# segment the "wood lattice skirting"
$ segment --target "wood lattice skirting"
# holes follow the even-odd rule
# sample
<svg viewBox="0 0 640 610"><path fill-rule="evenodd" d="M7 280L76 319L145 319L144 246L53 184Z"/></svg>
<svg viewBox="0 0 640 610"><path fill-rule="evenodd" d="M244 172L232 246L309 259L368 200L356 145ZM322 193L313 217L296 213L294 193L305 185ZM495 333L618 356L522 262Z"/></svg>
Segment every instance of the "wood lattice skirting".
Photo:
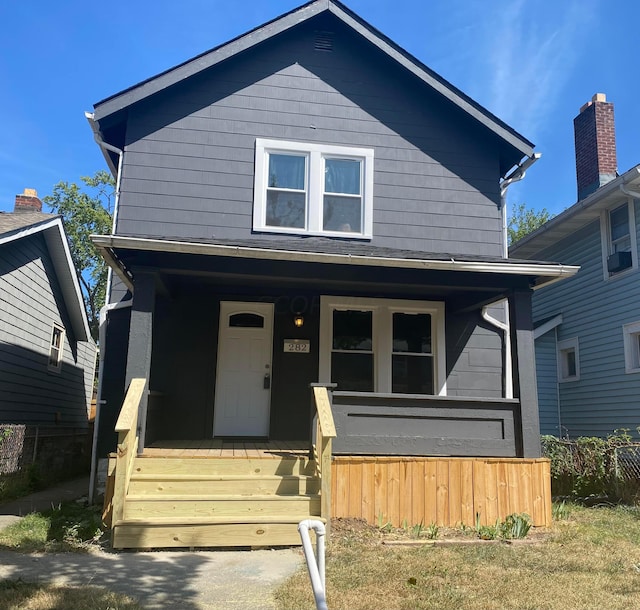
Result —
<svg viewBox="0 0 640 610"><path fill-rule="evenodd" d="M490 525L512 513L528 513L534 526L549 526L551 522L551 494L550 463L548 459L399 457L377 457L335 456L332 471L332 516L362 518L373 524L390 522L395 526L401 526L405 520L408 525L436 523L441 526L475 525L478 513L481 524Z"/></svg>

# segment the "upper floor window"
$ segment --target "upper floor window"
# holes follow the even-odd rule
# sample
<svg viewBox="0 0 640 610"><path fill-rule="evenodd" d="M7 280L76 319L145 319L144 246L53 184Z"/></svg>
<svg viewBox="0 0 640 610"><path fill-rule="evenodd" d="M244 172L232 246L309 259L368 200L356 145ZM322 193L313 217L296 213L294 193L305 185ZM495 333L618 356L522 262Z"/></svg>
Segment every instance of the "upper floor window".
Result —
<svg viewBox="0 0 640 610"><path fill-rule="evenodd" d="M625 202L603 213L602 224L603 259L605 280L629 269L637 267L637 257L635 233L634 229L635 225L633 209L633 202Z"/></svg>
<svg viewBox="0 0 640 610"><path fill-rule="evenodd" d="M360 148L258 139L256 145L253 229L263 231L368 238L372 236L373 174L373 150Z"/></svg>
<svg viewBox="0 0 640 610"><path fill-rule="evenodd" d="M61 368L64 343L64 329L61 327L54 324L52 328L52 333L50 342L48 364L48 369L58 372Z"/></svg>

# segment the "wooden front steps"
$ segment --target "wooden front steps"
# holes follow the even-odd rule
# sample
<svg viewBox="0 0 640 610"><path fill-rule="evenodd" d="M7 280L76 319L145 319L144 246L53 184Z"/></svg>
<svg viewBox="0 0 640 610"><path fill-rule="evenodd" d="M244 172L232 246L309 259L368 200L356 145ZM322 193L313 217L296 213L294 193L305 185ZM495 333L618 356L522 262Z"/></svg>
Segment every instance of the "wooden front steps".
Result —
<svg viewBox="0 0 640 610"><path fill-rule="evenodd" d="M320 494L315 462L299 454L272 456L260 459L213 457L174 457L169 454L163 457L140 456L134 458L127 492L125 497L122 518L112 522L112 543L115 548L270 546L301 544L297 526L301 520L320 517Z"/></svg>

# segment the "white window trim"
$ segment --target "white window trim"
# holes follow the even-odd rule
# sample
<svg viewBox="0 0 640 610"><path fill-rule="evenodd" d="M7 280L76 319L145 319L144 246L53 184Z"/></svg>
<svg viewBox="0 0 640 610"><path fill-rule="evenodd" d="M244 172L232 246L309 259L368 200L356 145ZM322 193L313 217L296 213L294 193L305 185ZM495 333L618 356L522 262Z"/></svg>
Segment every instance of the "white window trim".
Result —
<svg viewBox="0 0 640 610"><path fill-rule="evenodd" d="M49 371L56 372L60 372L61 370L64 352L65 336L65 329L60 325L53 323L52 327L47 358L47 367ZM56 330L60 332L60 346L58 350L55 364L51 362L54 348L53 341Z"/></svg>
<svg viewBox="0 0 640 610"><path fill-rule="evenodd" d="M624 355L625 353L625 371L627 374L634 373L640 373L640 347L638 344L638 336L640 336L640 321L634 322L623 325Z"/></svg>
<svg viewBox="0 0 640 610"><path fill-rule="evenodd" d="M603 267L603 276L606 281L616 279L624 276L638 268L637 243L634 203L633 198L628 198L626 202L628 211L632 264L628 269L614 273L609 273L607 269L607 259L612 254L610 223L610 212L624 204L624 201L619 202L614 205L609 207L601 212L600 222L601 234L601 244Z"/></svg>
<svg viewBox="0 0 640 610"><path fill-rule="evenodd" d="M445 308L442 302L404 300L390 299L371 299L358 297L321 296L320 311L320 337L319 378L322 383L331 383L331 361L333 320L332 311L337 310L349 310L371 311L373 315L372 339L374 358L374 393L392 393L392 343L393 313L426 313L431 315L434 362L434 395L446 396L446 352L445 329Z"/></svg>
<svg viewBox="0 0 640 610"><path fill-rule="evenodd" d="M321 144L274 140L257 138L256 142L255 159L254 194L253 227L255 231L291 234L318 235L348 238L371 239L373 232L373 193L374 153L373 149ZM277 152L305 154L309 160L307 170L307 216L305 228L274 227L266 225L268 170L267 154ZM324 190L321 172L324 157L354 158L362 161L362 203L363 207L362 232L326 231L322 229L323 197Z"/></svg>
<svg viewBox="0 0 640 610"><path fill-rule="evenodd" d="M559 383L564 383L578 381L580 376L579 339L576 337L557 342L557 374ZM565 377L563 373L564 353L571 350L573 350L575 354L575 364L576 374L573 376L569 376Z"/></svg>

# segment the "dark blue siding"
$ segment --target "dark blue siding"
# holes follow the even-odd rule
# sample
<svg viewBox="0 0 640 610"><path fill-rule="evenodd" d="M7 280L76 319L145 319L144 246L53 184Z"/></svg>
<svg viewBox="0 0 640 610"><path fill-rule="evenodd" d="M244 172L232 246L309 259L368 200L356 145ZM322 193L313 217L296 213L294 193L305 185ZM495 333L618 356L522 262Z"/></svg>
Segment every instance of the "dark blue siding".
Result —
<svg viewBox="0 0 640 610"><path fill-rule="evenodd" d="M118 226L120 234L183 238L246 238L251 235L252 219L255 139L259 137L374 148L375 159L373 245L460 254L501 255L501 241L498 186L498 159L491 139L459 111L418 85L370 47L352 37L336 33L333 53L314 52L313 31L303 27L232 60L211 74L203 74L130 109Z"/></svg>
<svg viewBox="0 0 640 610"><path fill-rule="evenodd" d="M0 423L13 423L41 425L87 426L88 407L92 392L95 351L93 344L75 341L62 296L44 240L41 235L34 235L0 246ZM65 327L65 338L61 370L56 372L47 369L53 323Z"/></svg>

